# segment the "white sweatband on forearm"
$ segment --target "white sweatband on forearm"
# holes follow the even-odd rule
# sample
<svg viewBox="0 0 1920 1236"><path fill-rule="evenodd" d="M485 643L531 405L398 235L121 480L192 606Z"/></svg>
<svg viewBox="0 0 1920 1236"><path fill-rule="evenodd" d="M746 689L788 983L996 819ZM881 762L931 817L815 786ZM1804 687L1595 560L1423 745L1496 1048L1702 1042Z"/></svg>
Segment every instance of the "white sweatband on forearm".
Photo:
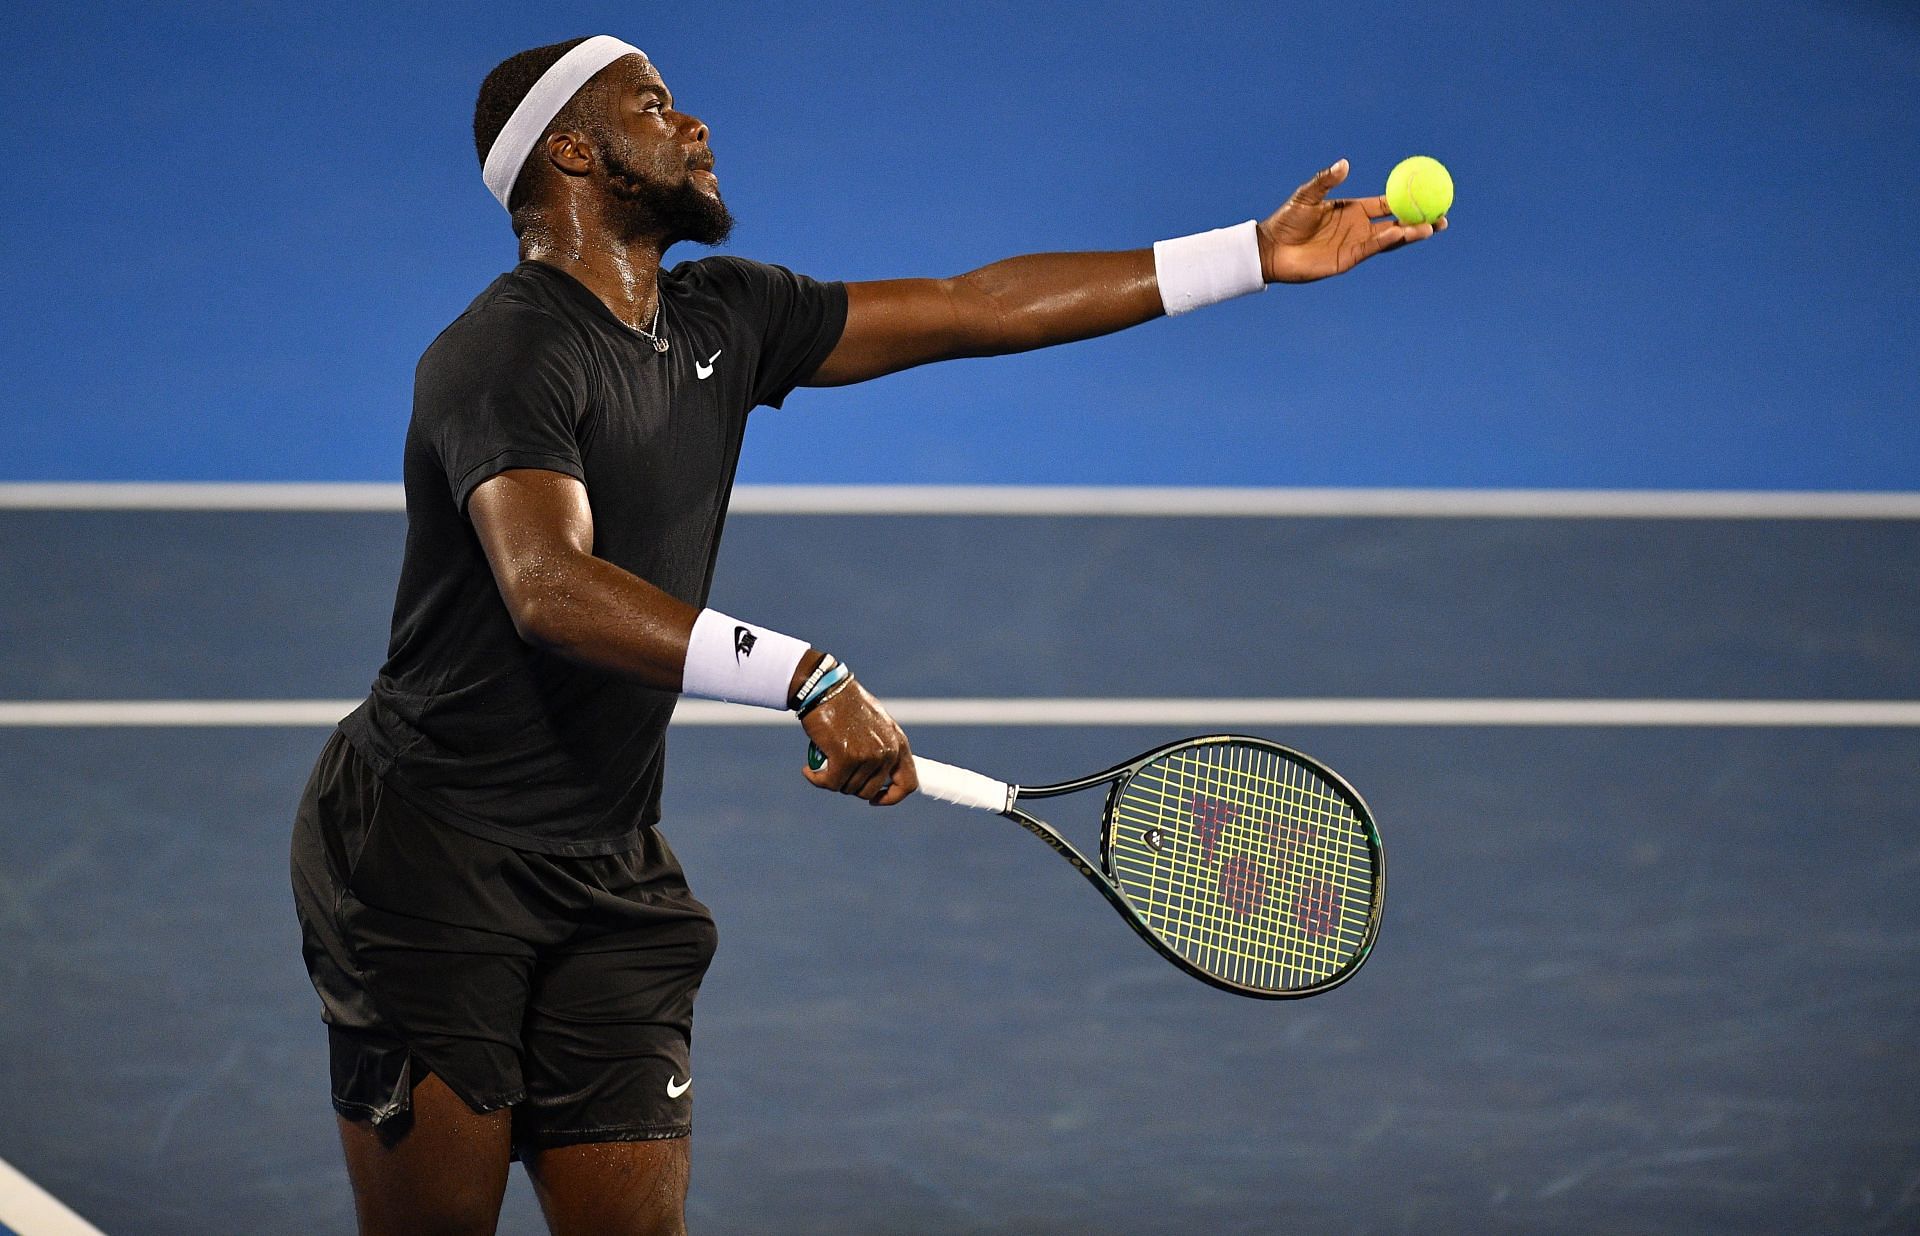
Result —
<svg viewBox="0 0 1920 1236"><path fill-rule="evenodd" d="M682 694L784 710L788 706L793 674L810 646L801 640L738 620L712 609L704 609L697 618L690 635L682 682Z"/></svg>
<svg viewBox="0 0 1920 1236"><path fill-rule="evenodd" d="M1155 243L1153 247L1156 274L1164 310L1169 317L1235 297L1265 290L1255 221L1250 220L1242 224Z"/></svg>

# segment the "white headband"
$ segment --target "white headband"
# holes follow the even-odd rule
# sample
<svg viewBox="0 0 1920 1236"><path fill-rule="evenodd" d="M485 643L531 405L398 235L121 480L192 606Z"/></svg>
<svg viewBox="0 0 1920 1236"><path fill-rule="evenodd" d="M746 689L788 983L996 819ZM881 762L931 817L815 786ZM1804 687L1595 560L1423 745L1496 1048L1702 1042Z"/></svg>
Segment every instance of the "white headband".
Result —
<svg viewBox="0 0 1920 1236"><path fill-rule="evenodd" d="M502 206L507 208L515 182L527 158L553 118L595 74L617 59L630 54L646 55L640 49L611 36L592 36L570 50L542 75L513 112L487 154L483 167L483 180Z"/></svg>

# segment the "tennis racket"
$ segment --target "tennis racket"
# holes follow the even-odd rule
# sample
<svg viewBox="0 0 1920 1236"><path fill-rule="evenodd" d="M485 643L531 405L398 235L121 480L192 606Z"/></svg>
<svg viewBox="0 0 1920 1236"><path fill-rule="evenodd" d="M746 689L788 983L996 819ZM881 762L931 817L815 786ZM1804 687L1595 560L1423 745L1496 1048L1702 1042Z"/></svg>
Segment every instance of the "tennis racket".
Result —
<svg viewBox="0 0 1920 1236"><path fill-rule="evenodd" d="M1178 741L1092 776L1034 788L1015 785L915 755L920 791L939 800L1005 815L1048 843L1094 885L1143 939L1169 961L1203 981L1239 995L1275 999L1315 995L1343 983L1364 963L1378 934L1384 895L1384 851L1371 813L1357 792L1337 773L1309 757L1261 738L1219 734ZM1098 869L1048 823L1020 809L1025 802L1072 793L1107 784ZM807 763L816 770L824 766L824 755L810 744Z"/></svg>

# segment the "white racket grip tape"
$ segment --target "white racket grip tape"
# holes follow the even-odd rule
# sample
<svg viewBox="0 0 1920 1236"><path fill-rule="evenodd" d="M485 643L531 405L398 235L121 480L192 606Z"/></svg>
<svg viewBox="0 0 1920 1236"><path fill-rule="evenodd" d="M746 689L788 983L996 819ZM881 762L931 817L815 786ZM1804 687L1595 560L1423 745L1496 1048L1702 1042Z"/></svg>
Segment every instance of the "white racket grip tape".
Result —
<svg viewBox="0 0 1920 1236"><path fill-rule="evenodd" d="M915 755L913 759L921 793L960 806L1001 813L1010 809L1014 796L1014 787L975 772Z"/></svg>

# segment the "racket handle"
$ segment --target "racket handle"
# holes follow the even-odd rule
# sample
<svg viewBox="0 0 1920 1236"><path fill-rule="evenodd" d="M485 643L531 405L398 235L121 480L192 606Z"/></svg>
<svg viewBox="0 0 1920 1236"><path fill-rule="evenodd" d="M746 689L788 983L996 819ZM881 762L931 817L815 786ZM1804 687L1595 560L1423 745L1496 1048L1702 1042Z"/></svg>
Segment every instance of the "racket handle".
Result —
<svg viewBox="0 0 1920 1236"><path fill-rule="evenodd" d="M1000 813L1010 810L1016 793L1011 785L975 772L915 755L913 759L920 791L934 798L960 806ZM825 756L816 745L809 743L807 755L808 768L817 771L826 765Z"/></svg>

